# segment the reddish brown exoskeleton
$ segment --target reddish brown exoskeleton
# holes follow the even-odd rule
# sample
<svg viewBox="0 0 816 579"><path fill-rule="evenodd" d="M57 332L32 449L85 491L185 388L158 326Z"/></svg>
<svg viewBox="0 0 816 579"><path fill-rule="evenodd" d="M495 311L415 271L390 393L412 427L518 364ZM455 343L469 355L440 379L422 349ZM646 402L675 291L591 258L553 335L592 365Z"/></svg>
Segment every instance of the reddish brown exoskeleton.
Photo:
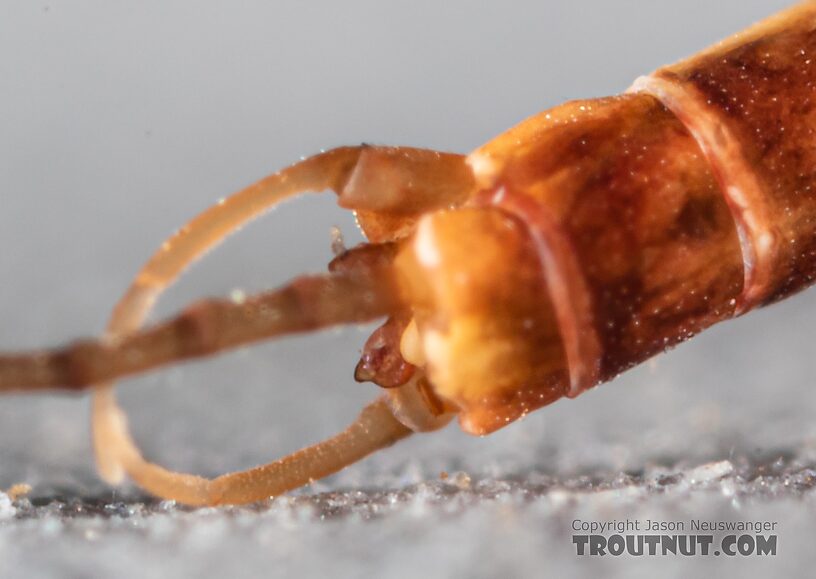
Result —
<svg viewBox="0 0 816 579"><path fill-rule="evenodd" d="M128 476L152 494L195 505L245 503L276 495L332 473L412 433L438 430L456 416L465 432L486 434L564 396L573 397L716 323L787 296L811 284L816 270L816 1L809 0L690 59L642 78L623 96L568 103L527 120L467 156L407 148L347 147L319 154L254 184L200 215L167 241L140 273L115 310L105 337L56 350L0 356L0 391L93 387L94 442L102 477L114 484ZM387 317L367 343L355 377L386 389L346 431L272 464L210 480L169 471L145 460L136 447L112 392L112 380L179 360L203 356L273 336ZM194 305L175 318L144 330L139 328L161 292L191 263L235 229L281 201L303 191L336 190L341 206L354 211L369 242L337 256L326 275L297 278L282 289L241 301L211 300Z"/></svg>

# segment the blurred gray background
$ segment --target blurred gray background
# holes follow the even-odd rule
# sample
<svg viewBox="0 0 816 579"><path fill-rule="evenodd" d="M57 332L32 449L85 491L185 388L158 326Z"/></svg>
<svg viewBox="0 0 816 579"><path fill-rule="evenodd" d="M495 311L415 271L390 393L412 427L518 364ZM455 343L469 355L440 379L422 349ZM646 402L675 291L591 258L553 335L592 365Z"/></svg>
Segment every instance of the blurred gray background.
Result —
<svg viewBox="0 0 816 579"><path fill-rule="evenodd" d="M791 3L784 0L555 0L535 2L327 1L147 2L0 0L0 348L12 350L57 344L101 331L111 308L140 266L170 233L206 206L249 182L323 148L363 142L419 146L465 153L527 116L568 99L618 94L639 75L683 57ZM453 426L441 433L416 437L307 490L256 508L194 511L149 501L131 486L114 492L96 479L90 450L87 398L13 396L0 399L0 488L27 481L35 491L0 523L0 577L341 575L457 577L543 575L549 571L612 576L685 575L696 570L730 576L801 571L816 562L811 544L816 528L814 384L815 292L720 326L577 400L559 402L490 437L475 440ZM146 455L170 466L208 475L255 465L334 434L377 390L350 377L368 328L352 328L267 344L130 380L119 389ZM269 288L300 272L321 270L329 258L330 227L340 225L349 244L360 240L352 219L326 193L290 203L250 226L195 267L161 302L156 319L199 297ZM569 524L578 516L586 519L645 518L779 521L780 551L776 558L576 558ZM437 481L441 470L467 472L473 482L454 486ZM709 462L723 462L725 477L694 483Z"/></svg>

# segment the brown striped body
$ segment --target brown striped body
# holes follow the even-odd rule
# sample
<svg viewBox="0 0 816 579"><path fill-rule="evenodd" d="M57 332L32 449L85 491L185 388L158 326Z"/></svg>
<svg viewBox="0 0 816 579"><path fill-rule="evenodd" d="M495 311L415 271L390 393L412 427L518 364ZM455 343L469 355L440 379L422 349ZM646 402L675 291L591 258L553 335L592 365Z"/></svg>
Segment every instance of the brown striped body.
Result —
<svg viewBox="0 0 816 579"><path fill-rule="evenodd" d="M94 445L101 476L114 485L127 476L156 496L197 505L253 502L289 490L332 473L415 432L437 431L457 416L464 431L488 434L559 398L573 397L715 324L809 287L816 272L816 0L807 1L697 55L637 80L627 95L568 103L532 117L467 156L405 147L341 147L304 160L241 190L190 221L147 262L113 312L105 337L51 350L0 354L0 392L93 388ZM384 317L389 319L367 342L354 376L387 389L340 434L270 464L210 480L166 469L142 457L113 394L111 380L280 335ZM193 262L242 225L287 198L328 188L338 192L340 206L353 210L370 243L340 253L325 276L301 276L279 290L247 298L204 301L151 328L140 328L161 293Z"/></svg>
<svg viewBox="0 0 816 579"><path fill-rule="evenodd" d="M563 356L545 355L547 361L531 360L527 354L506 354L474 378L472 352L491 348L472 343L477 339L501 345L510 332L473 336L470 344L457 335L458 315L439 312L445 300L439 298L424 319L429 376L440 395L458 405L463 428L474 433L487 433L553 400L554 380L562 395L575 396L720 321L809 287L816 272L816 33L816 2L806 2L694 57L639 80L628 95L568 103L532 117L472 153L468 158L478 189L467 205L501 213L527 234L527 243L537 248L538 262L517 263L520 271L538 267L546 286L537 303L557 320ZM427 215L411 248L413 277L434 276L446 268L468 269L449 258L438 268L423 267L422 248L442 237L445 226L467 231L471 217L459 210L456 216ZM509 385L503 377L509 367L526 368L527 379ZM454 303L462 297L462 290L451 283L446 289ZM494 282L518 286L527 273ZM467 314L486 325L491 313ZM449 251L437 243L438 253Z"/></svg>

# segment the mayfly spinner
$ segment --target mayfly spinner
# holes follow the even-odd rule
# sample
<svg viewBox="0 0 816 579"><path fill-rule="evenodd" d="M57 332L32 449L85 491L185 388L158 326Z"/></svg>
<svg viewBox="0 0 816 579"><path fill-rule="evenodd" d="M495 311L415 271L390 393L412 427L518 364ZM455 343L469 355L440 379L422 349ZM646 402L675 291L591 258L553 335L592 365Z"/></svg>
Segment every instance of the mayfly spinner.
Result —
<svg viewBox="0 0 816 579"><path fill-rule="evenodd" d="M689 59L641 78L622 96L566 103L529 119L466 156L402 147L359 146L335 149L304 160L241 191L190 221L146 264L115 309L105 336L57 349L0 355L0 392L92 388L94 449L102 477L114 485L127 476L154 495L194 505L241 504L276 495L330 474L411 434L437 430L456 417L466 433L488 434L559 398L575 396L716 323L788 296L810 285L816 274L816 2L808 0ZM181 360L205 356L274 336L386 318L365 345L355 376L385 389L344 432L271 464L211 480L167 470L145 460L135 445L113 393L113 380ZM280 289L241 301L207 300L191 306L176 317L143 330L140 326L162 292L193 262L238 227L282 201L304 192L334 189L342 207L353 210L369 242L336 256L325 275L299 277Z"/></svg>

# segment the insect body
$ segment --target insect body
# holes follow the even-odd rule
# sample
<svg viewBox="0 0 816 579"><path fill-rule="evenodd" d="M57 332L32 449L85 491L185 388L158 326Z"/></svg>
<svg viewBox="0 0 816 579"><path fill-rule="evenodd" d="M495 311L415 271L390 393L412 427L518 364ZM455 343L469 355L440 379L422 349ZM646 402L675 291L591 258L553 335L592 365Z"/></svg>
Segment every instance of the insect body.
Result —
<svg viewBox="0 0 816 579"><path fill-rule="evenodd" d="M436 430L457 417L464 431L484 435L564 396L573 397L718 322L787 296L810 285L816 270L816 4L809 0L689 59L640 79L625 96L568 103L527 120L467 156L416 149L360 146L335 149L300 162L239 192L191 221L147 263L113 313L106 336L55 350L0 356L0 391L93 387L94 443L101 475L113 484L128 476L153 494L191 504L244 503L275 495L330 474L412 433ZM355 374L358 380L378 383L385 391L348 429L333 438L268 465L211 480L167 470L142 458L113 395L111 380L179 360L203 356L272 336L386 317L386 322L368 339ZM241 225L287 197L330 188L337 192L340 205L354 211L369 242L335 257L327 275L299 277L281 289L241 301L213 300L197 303L173 319L141 330L140 325L162 291L192 262Z"/></svg>

